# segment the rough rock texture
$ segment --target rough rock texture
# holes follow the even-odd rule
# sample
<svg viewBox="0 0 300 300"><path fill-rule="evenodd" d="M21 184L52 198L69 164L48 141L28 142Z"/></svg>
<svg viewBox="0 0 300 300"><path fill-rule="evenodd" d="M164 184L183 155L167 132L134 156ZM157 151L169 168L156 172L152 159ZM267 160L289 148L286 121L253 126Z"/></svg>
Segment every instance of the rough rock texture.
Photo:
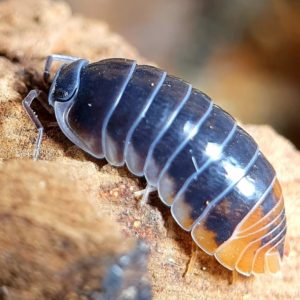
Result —
<svg viewBox="0 0 300 300"><path fill-rule="evenodd" d="M130 238L127 242L122 237L120 228L106 216L96 216L94 203L97 193L97 183L98 179L92 163L85 162L88 167L84 172L80 172L81 164L71 161L62 161L59 168L55 163L44 161L35 162L27 160L10 160L0 165L0 219L1 223L0 232L0 278L2 289L2 296L6 295L8 299L53 299L74 297L82 293L100 289L100 283L110 266L117 260L117 256L130 250ZM79 181L84 181L84 185L78 185Z"/></svg>
<svg viewBox="0 0 300 300"><path fill-rule="evenodd" d="M0 2L0 198L0 298L17 299L28 299L59 298L55 292L68 294L68 298L75 299L72 295L72 287L88 288L94 284L86 274L95 274L89 264L92 258L107 254L113 256L129 248L120 240L116 220L125 235L144 238L150 246L151 252L149 267L153 285L154 299L270 299L294 299L300 297L299 271L300 265L300 199L300 155L290 143L266 126L245 126L258 142L276 169L284 190L291 248L290 257L283 262L282 273L273 277L264 275L253 279L239 276L231 285L232 274L207 255L199 250L193 266L186 272L193 248L190 236L179 228L172 219L169 211L160 202L156 195L152 196L149 204L141 208L133 193L144 187L144 182L132 177L125 168L111 168L105 161L96 161L72 145L57 128L48 127L42 145L41 161L33 162L31 158L36 137L36 130L22 109L21 101L31 87L42 87L41 74L45 57L51 53L65 53L86 57L92 60L107 57L129 57L144 62L132 47L120 37L110 32L106 24L71 15L70 9L63 3L44 0L18 1ZM50 119L41 107L36 108L45 125ZM67 274L60 270L68 270ZM51 285L47 284L50 277Z"/></svg>

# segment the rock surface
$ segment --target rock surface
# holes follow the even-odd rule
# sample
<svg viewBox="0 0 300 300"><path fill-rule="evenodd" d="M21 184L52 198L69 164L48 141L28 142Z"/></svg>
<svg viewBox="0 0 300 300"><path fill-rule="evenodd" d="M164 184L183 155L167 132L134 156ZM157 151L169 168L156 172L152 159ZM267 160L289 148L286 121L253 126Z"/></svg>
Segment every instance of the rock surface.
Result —
<svg viewBox="0 0 300 300"><path fill-rule="evenodd" d="M199 250L193 267L185 274L193 248L191 237L176 225L169 212L154 194L149 204L141 208L133 193L143 188L144 182L132 177L125 168L112 168L104 161L98 161L88 156L71 144L57 128L47 128L42 145L41 161L33 162L31 158L37 132L21 107L21 101L30 88L41 87L41 75L45 58L49 53L64 53L96 60L108 57L126 57L145 62L130 45L119 36L111 32L106 24L72 15L68 6L62 2L42 0L17 1L13 0L0 2L0 204L0 299L49 299L67 294L69 299L77 299L72 293L72 287L90 288L96 279L87 275L98 274L101 278L101 270L95 271L90 266L91 258L108 255L114 256L130 248L131 241L123 238L116 228L120 226L123 236L145 238L151 249L149 268L153 286L154 299L268 299L295 299L300 297L299 271L300 267L300 167L300 153L285 139L266 126L245 126L258 142L262 150L276 169L284 190L291 250L289 258L284 261L281 274L272 277L265 275L253 279L239 276L231 285L231 273L220 265L214 259ZM50 121L41 107L36 108L43 122ZM84 272L71 272L82 268ZM68 269L68 275L60 272Z"/></svg>

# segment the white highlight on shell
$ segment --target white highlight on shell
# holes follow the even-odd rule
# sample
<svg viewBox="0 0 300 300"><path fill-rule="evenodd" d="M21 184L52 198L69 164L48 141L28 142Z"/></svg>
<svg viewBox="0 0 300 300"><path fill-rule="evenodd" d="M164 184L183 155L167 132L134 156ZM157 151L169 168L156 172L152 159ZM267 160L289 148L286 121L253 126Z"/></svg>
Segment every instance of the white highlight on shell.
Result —
<svg viewBox="0 0 300 300"><path fill-rule="evenodd" d="M221 158L222 152L222 146L218 144L214 143L208 143L205 149L205 152L208 157L212 160L217 160Z"/></svg>
<svg viewBox="0 0 300 300"><path fill-rule="evenodd" d="M198 131L198 128L195 123L191 122L192 121L188 121L184 124L183 129L183 131L186 136L190 136L188 137L191 138L195 136Z"/></svg>
<svg viewBox="0 0 300 300"><path fill-rule="evenodd" d="M236 164L232 164L234 163L227 160L226 160L222 162L223 167L227 173L226 176L230 181L235 182L239 180L245 175L245 170Z"/></svg>
<svg viewBox="0 0 300 300"><path fill-rule="evenodd" d="M237 183L236 187L240 193L241 193L247 197L248 197L252 196L255 192L256 189L254 183L249 180L248 178L244 177Z"/></svg>

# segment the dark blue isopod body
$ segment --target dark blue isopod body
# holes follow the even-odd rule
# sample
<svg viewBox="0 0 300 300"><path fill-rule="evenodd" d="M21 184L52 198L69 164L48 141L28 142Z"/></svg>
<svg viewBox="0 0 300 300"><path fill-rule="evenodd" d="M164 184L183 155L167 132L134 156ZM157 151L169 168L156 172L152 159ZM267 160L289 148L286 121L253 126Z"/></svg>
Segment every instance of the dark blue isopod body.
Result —
<svg viewBox="0 0 300 300"><path fill-rule="evenodd" d="M137 65L134 61L125 59L108 59L93 63L80 59L74 59L70 63L62 65L54 77L49 94L49 104L53 106L58 124L66 136L75 144L96 158L106 158L111 165L118 166L126 165L133 174L146 177L148 184L158 189L159 196L166 205L170 206L173 217L182 228L191 232L193 238L199 247L209 254L214 256L227 268L247 275L267 272L272 273L278 272L283 255L286 229L286 225L282 193L273 168L259 150L255 142L236 122L230 115L212 103L210 98L181 79L169 75L157 68L144 65Z"/></svg>

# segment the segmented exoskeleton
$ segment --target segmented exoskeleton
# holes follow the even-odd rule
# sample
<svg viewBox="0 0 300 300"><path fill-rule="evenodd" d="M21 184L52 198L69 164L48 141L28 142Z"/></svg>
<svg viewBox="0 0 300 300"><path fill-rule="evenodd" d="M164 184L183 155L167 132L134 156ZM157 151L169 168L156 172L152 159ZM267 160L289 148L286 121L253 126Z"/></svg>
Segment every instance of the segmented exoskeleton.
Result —
<svg viewBox="0 0 300 300"><path fill-rule="evenodd" d="M57 121L64 134L75 144L86 152L99 159L105 158L113 166L126 166L135 176L145 176L149 186L156 188L160 198L171 210L174 219L185 231L191 231L193 239L200 248L209 254L215 256L219 262L227 268L247 275L267 272L274 273L279 270L284 251L286 228L286 222L282 192L273 168L260 151L256 143L236 122L230 115L213 103L209 97L181 79L174 77L155 67L144 65L137 65L134 61L126 59L108 59L93 63L81 59L54 55L49 57L46 64L45 75L47 80L52 60L66 60L68 64L63 64L57 72L51 84L49 95L49 103L54 109ZM39 95L34 91L24 99L24 105L37 126L41 128L30 107L31 101Z"/></svg>

